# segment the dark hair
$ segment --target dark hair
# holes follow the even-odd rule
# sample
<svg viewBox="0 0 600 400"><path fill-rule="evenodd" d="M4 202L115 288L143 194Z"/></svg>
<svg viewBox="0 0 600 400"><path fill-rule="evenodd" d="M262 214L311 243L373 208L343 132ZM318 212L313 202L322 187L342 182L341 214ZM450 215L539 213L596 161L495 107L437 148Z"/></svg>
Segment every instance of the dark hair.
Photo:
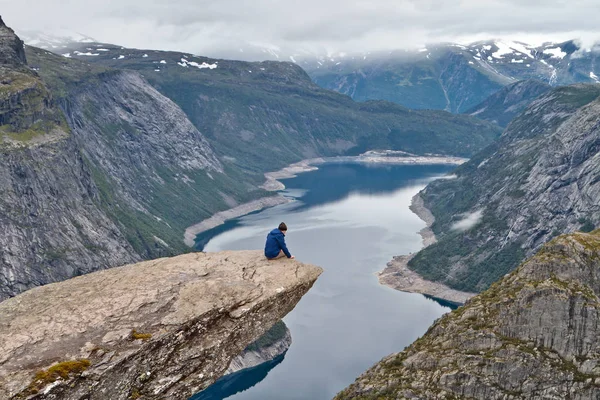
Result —
<svg viewBox="0 0 600 400"><path fill-rule="evenodd" d="M287 225L283 222L282 221L279 225L278 229L282 231L287 231Z"/></svg>

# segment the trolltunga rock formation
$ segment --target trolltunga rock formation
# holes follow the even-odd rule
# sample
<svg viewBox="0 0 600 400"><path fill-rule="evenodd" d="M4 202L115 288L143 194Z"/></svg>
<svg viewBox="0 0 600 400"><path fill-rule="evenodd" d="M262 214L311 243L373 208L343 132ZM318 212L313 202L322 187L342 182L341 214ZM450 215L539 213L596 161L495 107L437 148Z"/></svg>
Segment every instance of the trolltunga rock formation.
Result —
<svg viewBox="0 0 600 400"><path fill-rule="evenodd" d="M193 253L123 266L32 289L0 303L0 399L30 398L43 399L184 399L208 386L224 373L232 359L290 311L311 287L323 270L317 267L292 260L268 261L257 251Z"/></svg>

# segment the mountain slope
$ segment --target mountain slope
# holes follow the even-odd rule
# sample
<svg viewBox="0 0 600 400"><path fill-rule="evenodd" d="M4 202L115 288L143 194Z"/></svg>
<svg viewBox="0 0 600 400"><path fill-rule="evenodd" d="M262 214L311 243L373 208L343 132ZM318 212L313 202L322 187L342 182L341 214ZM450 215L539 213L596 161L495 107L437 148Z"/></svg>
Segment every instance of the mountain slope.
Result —
<svg viewBox="0 0 600 400"><path fill-rule="evenodd" d="M319 88L302 69L292 63L270 62L255 63L225 60L216 60L184 53L129 49L107 44L79 45L70 49L70 56L104 66L138 71L163 94L179 105L199 130L204 133L222 161L233 163L250 172L262 172L279 168L301 159L324 155L336 155L376 148L387 148L406 151L418 154L437 153L467 156L491 141L497 133L496 129L465 116L457 117L438 111L413 111L388 102L356 103L346 96Z"/></svg>
<svg viewBox="0 0 600 400"><path fill-rule="evenodd" d="M496 123L501 127L505 127L519 114L536 98L552 89L552 87L544 82L533 80L527 80L518 82L506 86L476 106L464 113L488 121Z"/></svg>
<svg viewBox="0 0 600 400"><path fill-rule="evenodd" d="M399 398L438 399L597 399L600 395L599 343L600 287L600 230L590 234L576 233L555 238L515 271L470 301L464 306L440 318L425 335L401 352L385 358L356 380L354 384L340 393L335 399L395 399Z"/></svg>
<svg viewBox="0 0 600 400"><path fill-rule="evenodd" d="M421 251L409 262L408 267L430 280L440 281L456 289L468 291L480 291L517 266L520 261L554 236L580 229L591 230L600 225L600 110L600 85L576 85L558 88L541 96L510 124L499 140L455 170L456 179L434 181L421 192L422 199L436 218L432 228L439 239L437 243Z"/></svg>

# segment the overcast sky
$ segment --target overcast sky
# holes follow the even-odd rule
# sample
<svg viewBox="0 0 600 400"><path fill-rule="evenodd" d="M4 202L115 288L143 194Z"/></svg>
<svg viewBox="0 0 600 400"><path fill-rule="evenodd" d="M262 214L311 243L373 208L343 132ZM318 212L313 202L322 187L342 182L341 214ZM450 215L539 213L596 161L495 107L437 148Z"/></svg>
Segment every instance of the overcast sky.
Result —
<svg viewBox="0 0 600 400"><path fill-rule="evenodd" d="M235 54L243 43L273 46L292 51L303 48L324 48L334 52L370 51L409 47L439 41L455 41L464 42L498 37L525 41L562 40L569 38L581 38L586 46L600 37L600 0L391 0L291 0L287 1L265 0L51 0L0 0L0 12L6 23L17 31L40 30L51 32L66 30L83 33L101 41L131 47L187 51L201 55L218 56Z"/></svg>

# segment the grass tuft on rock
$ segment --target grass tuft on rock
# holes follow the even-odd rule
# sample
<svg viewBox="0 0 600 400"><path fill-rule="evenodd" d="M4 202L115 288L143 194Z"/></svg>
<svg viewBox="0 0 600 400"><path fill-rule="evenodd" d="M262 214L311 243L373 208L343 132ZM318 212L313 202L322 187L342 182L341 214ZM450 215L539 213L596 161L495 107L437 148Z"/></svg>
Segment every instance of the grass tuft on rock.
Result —
<svg viewBox="0 0 600 400"><path fill-rule="evenodd" d="M131 336L132 340L141 340L146 341L152 338L152 334L148 333L141 333L133 329L131 333Z"/></svg>
<svg viewBox="0 0 600 400"><path fill-rule="evenodd" d="M36 373L31 383L25 391L25 395L32 395L37 393L46 386L60 379L66 380L82 373L90 367L91 363L89 359L79 359L77 360L72 360L61 362L52 366L45 370L41 370Z"/></svg>

